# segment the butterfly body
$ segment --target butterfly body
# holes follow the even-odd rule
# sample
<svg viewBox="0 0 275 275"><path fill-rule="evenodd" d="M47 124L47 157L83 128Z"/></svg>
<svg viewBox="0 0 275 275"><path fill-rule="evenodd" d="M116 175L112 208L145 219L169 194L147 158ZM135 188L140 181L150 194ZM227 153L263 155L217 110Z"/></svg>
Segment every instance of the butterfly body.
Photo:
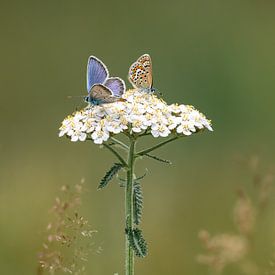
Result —
<svg viewBox="0 0 275 275"><path fill-rule="evenodd" d="M151 55L145 54L140 57L130 66L128 77L134 88L137 88L144 92L148 93L152 93L156 90L153 87L152 66L152 62L150 56Z"/></svg>
<svg viewBox="0 0 275 275"><path fill-rule="evenodd" d="M100 100L95 99L91 97L87 97L89 96L85 97L85 102L86 102L94 106L97 106L102 104L105 103Z"/></svg>
<svg viewBox="0 0 275 275"><path fill-rule="evenodd" d="M89 103L91 105L96 106L104 104L104 100L93 98L95 97L89 96L87 96L84 98L85 102Z"/></svg>
<svg viewBox="0 0 275 275"><path fill-rule="evenodd" d="M97 105L116 102L122 100L121 97L125 91L125 84L123 80L118 77L109 77L109 73L107 68L105 64L95 56L90 56L88 60L87 71L87 86L88 96L86 96L84 100L92 106Z"/></svg>

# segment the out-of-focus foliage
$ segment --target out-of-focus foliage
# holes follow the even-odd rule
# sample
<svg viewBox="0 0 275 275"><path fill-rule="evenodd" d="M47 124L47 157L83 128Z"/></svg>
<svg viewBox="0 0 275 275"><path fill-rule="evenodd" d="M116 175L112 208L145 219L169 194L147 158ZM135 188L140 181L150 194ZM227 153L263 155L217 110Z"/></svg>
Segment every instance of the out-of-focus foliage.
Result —
<svg viewBox="0 0 275 275"><path fill-rule="evenodd" d="M257 157L252 157L248 162L252 168L252 183L254 188L253 192L249 192L255 194L249 194L241 187L237 192L237 198L234 206L233 217L236 229L236 234L224 233L220 233L214 236L210 236L209 232L202 230L199 233L199 237L203 244L206 250L206 254L200 254L197 258L198 262L209 266L213 273L222 274L226 266L230 265L234 265L239 268L241 274L253 275L262 274L271 274L275 271L273 266L268 268L260 266L255 259L251 258L254 250L258 250L258 244L254 243L257 238L257 228L261 224L263 215L270 201L274 195L274 181L275 171L266 171L262 172L259 167L259 161ZM272 255L269 255L270 261L273 264Z"/></svg>

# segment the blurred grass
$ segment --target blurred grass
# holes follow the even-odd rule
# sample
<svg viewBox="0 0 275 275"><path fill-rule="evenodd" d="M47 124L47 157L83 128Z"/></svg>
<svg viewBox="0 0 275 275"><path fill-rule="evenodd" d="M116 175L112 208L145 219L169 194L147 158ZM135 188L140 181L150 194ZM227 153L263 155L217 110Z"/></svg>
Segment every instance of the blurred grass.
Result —
<svg viewBox="0 0 275 275"><path fill-rule="evenodd" d="M78 106L84 106L81 99L68 100L67 95L85 95L85 75L87 58L91 54L98 56L108 65L111 74L126 78L129 65L142 53L149 52L153 60L155 86L161 91L168 102L180 102L192 104L212 119L215 132L201 135L172 144L160 151L160 155L171 159L174 165L160 169L158 164L148 160L139 163L140 174L149 166L149 173L144 181L145 207L143 225L145 235L149 243L150 255L144 260L137 260L137 274L207 274L206 268L195 263L195 257L201 249L196 233L203 227L214 233L231 230L230 212L234 201L234 192L238 185L248 183L250 174L241 169L234 159L236 155L258 154L266 166L274 162L274 122L273 107L275 98L274 5L273 1L232 1L227 3L218 1L172 1L168 3L157 1L141 1L137 2L121 1L110 2L94 1L34 1L22 2L16 1L1 3L0 19L1 37L0 88L1 92L0 183L0 265L2 274L34 274L36 267L36 254L39 250L44 236L44 228L48 221L47 212L60 186L64 184L75 184L85 176L89 190L82 209L89 217L89 221L99 232L96 240L103 248L102 254L92 256L88 266L89 274L123 274L123 191L115 185L101 192L96 191L98 182L114 159L106 152L93 145L83 144L73 144L56 136L61 120ZM274 208L273 202L258 233L259 245L256 261L268 266L269 252L273 251L274 227L272 212ZM229 268L224 274L238 274Z"/></svg>

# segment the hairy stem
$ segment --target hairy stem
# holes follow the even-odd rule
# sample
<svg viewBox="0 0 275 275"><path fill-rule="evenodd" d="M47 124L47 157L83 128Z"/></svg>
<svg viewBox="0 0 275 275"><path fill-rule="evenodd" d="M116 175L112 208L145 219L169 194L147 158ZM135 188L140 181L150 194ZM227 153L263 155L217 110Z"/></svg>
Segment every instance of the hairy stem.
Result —
<svg viewBox="0 0 275 275"><path fill-rule="evenodd" d="M125 193L125 214L126 228L130 230L134 229L133 228L133 199L134 177L134 172L135 152L135 148L136 142L135 138L131 137L130 138L130 146L128 156L127 183ZM126 270L125 275L134 275L134 252L131 247L128 238L127 239L127 234L125 234L126 241L126 245L125 252L126 250L125 266Z"/></svg>
<svg viewBox="0 0 275 275"><path fill-rule="evenodd" d="M111 151L119 160L124 167L127 167L128 165L121 155L114 149L109 145L105 143L102 144Z"/></svg>
<svg viewBox="0 0 275 275"><path fill-rule="evenodd" d="M124 143L121 141L113 137L109 138L115 143L125 150L128 151L129 150L129 146Z"/></svg>
<svg viewBox="0 0 275 275"><path fill-rule="evenodd" d="M152 151L157 149L175 140L179 138L176 136L174 137L173 137L167 140L156 145L152 147L141 151L136 154L136 157L142 156L147 154Z"/></svg>

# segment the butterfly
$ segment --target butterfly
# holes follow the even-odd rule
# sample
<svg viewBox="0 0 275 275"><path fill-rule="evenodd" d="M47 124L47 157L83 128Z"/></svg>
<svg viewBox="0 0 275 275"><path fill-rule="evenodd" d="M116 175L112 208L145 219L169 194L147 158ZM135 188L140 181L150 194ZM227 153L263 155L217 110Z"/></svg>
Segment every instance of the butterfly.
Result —
<svg viewBox="0 0 275 275"><path fill-rule="evenodd" d="M154 92L156 90L151 86L153 86L152 67L152 62L149 54L144 54L138 58L136 62L135 62L130 66L129 71L128 77L134 88L137 88L148 93Z"/></svg>
<svg viewBox="0 0 275 275"><path fill-rule="evenodd" d="M107 103L111 103L124 100L121 97L125 91L125 83L121 78L117 77L109 77L109 73L107 68L105 64L101 60L94 56L90 56L88 60L87 71L87 86L88 96L85 97L85 101L93 105L99 105Z"/></svg>

